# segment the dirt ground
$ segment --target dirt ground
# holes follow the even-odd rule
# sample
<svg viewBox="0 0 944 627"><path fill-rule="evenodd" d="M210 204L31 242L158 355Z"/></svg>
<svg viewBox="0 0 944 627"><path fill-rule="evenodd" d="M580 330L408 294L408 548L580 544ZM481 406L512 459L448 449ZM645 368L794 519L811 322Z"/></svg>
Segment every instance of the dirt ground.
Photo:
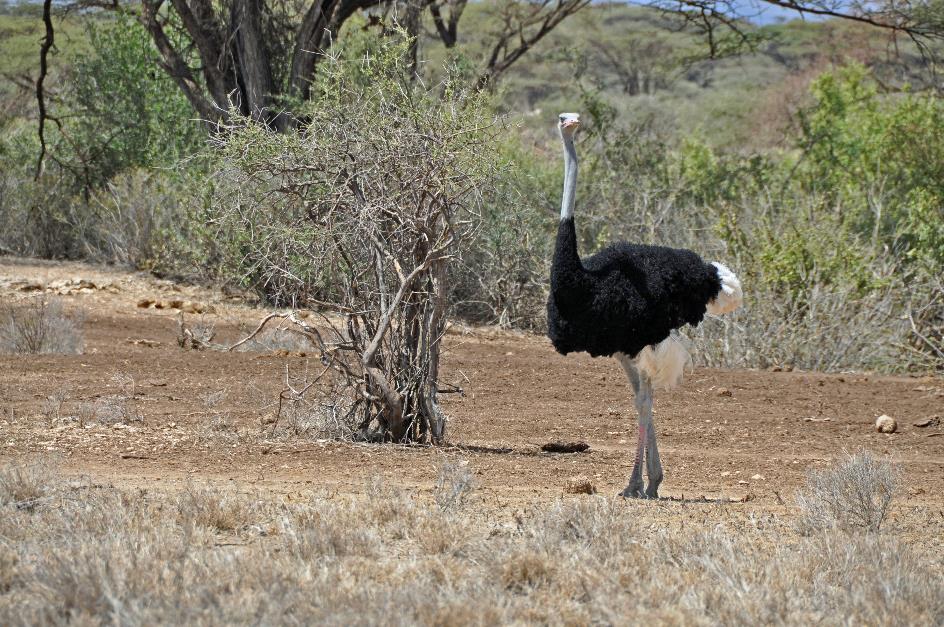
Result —
<svg viewBox="0 0 944 627"><path fill-rule="evenodd" d="M316 489L359 494L372 476L393 484L431 491L442 458L467 461L474 471L483 506L497 510L530 506L559 499L569 478L583 474L601 494L615 495L627 483L636 428L632 396L615 360L556 355L546 338L483 328L453 327L448 334L443 379L465 391L442 396L449 417L448 446L435 448L314 441L268 440L265 435L286 367L301 372L308 358L269 352L196 352L177 347L176 309L139 308L140 299L190 301L214 312L188 315L189 320L215 323L220 341L232 340L266 313L223 294L96 266L1 258L0 299L7 303L45 290L60 294L67 310L84 312L85 352L79 355L0 356L0 463L42 456L55 460L68 473L113 486L175 490L193 478L286 495ZM906 480L897 506L939 521L944 519L944 425L919 428L914 423L944 413L944 380L938 378L709 369L695 368L680 389L656 394L655 417L665 473L662 496L732 500L731 507L778 514L791 512L794 493L810 469L824 467L841 453L865 447L902 465ZM140 421L108 425L60 419L95 401L129 390L127 404ZM577 454L550 454L539 451L546 441L587 441L590 450ZM890 435L876 433L873 422L881 413L896 417L900 431Z"/></svg>

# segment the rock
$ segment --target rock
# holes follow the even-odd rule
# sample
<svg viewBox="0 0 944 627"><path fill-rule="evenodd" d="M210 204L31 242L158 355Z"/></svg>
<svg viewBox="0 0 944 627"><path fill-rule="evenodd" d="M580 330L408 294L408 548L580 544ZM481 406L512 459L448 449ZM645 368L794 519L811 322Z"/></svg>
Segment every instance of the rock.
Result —
<svg viewBox="0 0 944 627"><path fill-rule="evenodd" d="M565 492L572 494L595 494L596 490L594 486L586 476L580 475L568 479L565 485Z"/></svg>
<svg viewBox="0 0 944 627"><path fill-rule="evenodd" d="M887 415L884 414L876 419L875 426L877 431L881 433L895 433L897 430L897 423L895 419Z"/></svg>
<svg viewBox="0 0 944 627"><path fill-rule="evenodd" d="M765 477L761 474L755 474L750 478L753 480L765 480Z"/></svg>
<svg viewBox="0 0 944 627"><path fill-rule="evenodd" d="M160 347L161 343L157 341L148 339L136 339L130 338L125 341L131 345L144 346L150 348Z"/></svg>
<svg viewBox="0 0 944 627"><path fill-rule="evenodd" d="M941 419L939 415L934 415L923 420L913 423L915 427L923 428L937 426L941 424Z"/></svg>
<svg viewBox="0 0 944 627"><path fill-rule="evenodd" d="M139 308L148 308L156 303L153 299L146 299L146 298L138 301L135 305Z"/></svg>
<svg viewBox="0 0 944 627"><path fill-rule="evenodd" d="M722 387L717 390L716 395L720 397L732 397L733 395L732 391L728 388Z"/></svg>
<svg viewBox="0 0 944 627"><path fill-rule="evenodd" d="M24 292L43 291L43 284L33 281L19 279L21 280L12 280L7 286L11 289Z"/></svg>

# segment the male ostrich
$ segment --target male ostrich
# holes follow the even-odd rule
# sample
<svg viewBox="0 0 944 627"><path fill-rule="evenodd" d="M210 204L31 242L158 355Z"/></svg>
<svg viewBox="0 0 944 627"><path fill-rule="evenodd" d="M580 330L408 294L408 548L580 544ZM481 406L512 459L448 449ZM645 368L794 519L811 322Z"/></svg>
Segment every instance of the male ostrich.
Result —
<svg viewBox="0 0 944 627"><path fill-rule="evenodd" d="M652 392L654 388L669 388L677 385L690 356L673 331L686 324L697 325L706 313L720 314L732 311L742 303L741 283L729 269L719 263L707 264L693 251L620 242L582 260L578 254L573 212L578 165L573 139L580 122L578 113L560 114L559 129L564 147L565 171L561 215L551 273L551 289L547 307L549 336L556 350L562 354L584 350L592 356L615 356L624 369L635 392L635 402L639 415L638 441L633 469L627 486L620 494L625 497L657 498L663 475L652 417ZM644 456L650 484L644 489L641 466Z"/></svg>

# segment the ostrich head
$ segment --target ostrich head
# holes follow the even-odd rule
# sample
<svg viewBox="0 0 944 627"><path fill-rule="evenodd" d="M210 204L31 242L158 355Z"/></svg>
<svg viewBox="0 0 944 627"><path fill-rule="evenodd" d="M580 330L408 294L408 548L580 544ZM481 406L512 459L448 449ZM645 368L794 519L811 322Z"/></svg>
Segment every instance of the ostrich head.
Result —
<svg viewBox="0 0 944 627"><path fill-rule="evenodd" d="M559 122L558 126L562 139L568 140L573 138L580 124L578 113L561 113L559 117Z"/></svg>

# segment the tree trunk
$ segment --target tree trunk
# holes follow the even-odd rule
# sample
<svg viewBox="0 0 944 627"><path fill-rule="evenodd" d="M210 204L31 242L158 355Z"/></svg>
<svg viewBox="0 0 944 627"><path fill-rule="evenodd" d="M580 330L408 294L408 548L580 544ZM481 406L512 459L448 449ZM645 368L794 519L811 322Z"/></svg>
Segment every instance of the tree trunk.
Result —
<svg viewBox="0 0 944 627"><path fill-rule="evenodd" d="M140 20L151 36L163 60L162 66L165 72L173 79L196 112L203 120L214 123L225 117L228 107L214 107L213 103L205 97L203 90L191 71L190 67L170 41L157 17L161 2L157 0L143 0Z"/></svg>
<svg viewBox="0 0 944 627"><path fill-rule="evenodd" d="M420 348L420 355L426 355L428 366L419 393L419 405L423 424L429 431L431 441L435 444L440 444L444 440L446 423L445 416L438 404L438 384L442 337L445 325L446 295L446 262L443 260L436 263L431 270L431 302L427 307L427 314L423 330L423 342Z"/></svg>
<svg viewBox="0 0 944 627"><path fill-rule="evenodd" d="M237 63L240 69L240 84L242 100L240 107L243 112L259 119L279 130L283 130L286 123L282 116L272 111L273 99L277 92L272 73L268 50L265 45L262 33L262 14L259 0L234 0L233 9L233 22L235 34L235 47Z"/></svg>
<svg viewBox="0 0 944 627"><path fill-rule="evenodd" d="M309 99L311 84L319 58L332 46L343 23L359 9L365 9L380 4L382 0L314 0L306 13L296 34L289 80L289 91L304 100Z"/></svg>

